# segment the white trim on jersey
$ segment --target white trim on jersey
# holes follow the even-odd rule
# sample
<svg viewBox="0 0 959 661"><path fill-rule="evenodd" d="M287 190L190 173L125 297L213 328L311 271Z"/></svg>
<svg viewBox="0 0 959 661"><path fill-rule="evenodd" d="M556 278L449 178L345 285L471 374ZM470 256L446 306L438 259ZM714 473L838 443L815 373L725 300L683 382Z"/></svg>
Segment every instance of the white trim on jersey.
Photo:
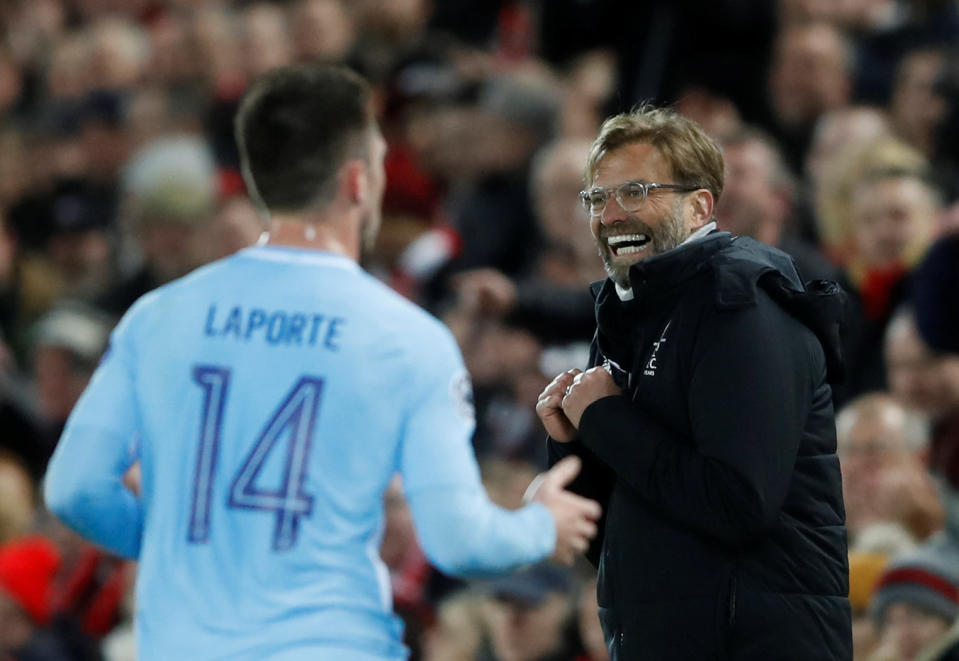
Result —
<svg viewBox="0 0 959 661"><path fill-rule="evenodd" d="M278 262L306 264L343 268L349 270L360 270L359 265L348 257L332 253L282 246L258 245L243 249L237 254L247 257Z"/></svg>

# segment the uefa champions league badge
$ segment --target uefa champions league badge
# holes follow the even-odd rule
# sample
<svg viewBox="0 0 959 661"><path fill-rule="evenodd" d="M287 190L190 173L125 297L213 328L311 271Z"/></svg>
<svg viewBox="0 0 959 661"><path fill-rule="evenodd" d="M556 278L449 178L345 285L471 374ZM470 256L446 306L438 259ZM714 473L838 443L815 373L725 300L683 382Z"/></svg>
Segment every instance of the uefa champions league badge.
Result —
<svg viewBox="0 0 959 661"><path fill-rule="evenodd" d="M472 424L475 424L475 408L471 380L470 376L465 369L453 375L450 385L450 393L457 411L465 419Z"/></svg>

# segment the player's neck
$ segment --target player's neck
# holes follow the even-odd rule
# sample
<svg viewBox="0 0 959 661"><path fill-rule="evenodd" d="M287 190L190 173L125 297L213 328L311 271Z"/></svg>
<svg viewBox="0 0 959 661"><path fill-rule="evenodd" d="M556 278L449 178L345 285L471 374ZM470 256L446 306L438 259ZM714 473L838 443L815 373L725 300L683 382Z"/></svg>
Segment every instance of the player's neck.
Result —
<svg viewBox="0 0 959 661"><path fill-rule="evenodd" d="M261 238L260 243L287 246L342 254L354 260L359 260L360 242L358 232L352 230L350 224L295 214L286 215L276 213L271 217L269 229Z"/></svg>

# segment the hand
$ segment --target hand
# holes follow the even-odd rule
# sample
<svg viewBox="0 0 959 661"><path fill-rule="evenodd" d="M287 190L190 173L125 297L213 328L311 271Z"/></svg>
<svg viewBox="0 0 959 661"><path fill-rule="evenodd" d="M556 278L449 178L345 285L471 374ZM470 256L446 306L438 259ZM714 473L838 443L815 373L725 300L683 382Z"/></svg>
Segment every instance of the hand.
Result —
<svg viewBox="0 0 959 661"><path fill-rule="evenodd" d="M601 508L598 503L569 492L565 488L579 473L582 463L578 456L568 456L556 464L548 471L538 477L527 493L527 499L541 503L549 509L553 517L556 530L556 546L550 559L559 564L571 565L577 554L583 553L588 549L590 540L596 536L598 530L597 523L601 515Z"/></svg>
<svg viewBox="0 0 959 661"><path fill-rule="evenodd" d="M510 278L497 270L488 268L463 272L454 277L453 286L457 292L460 303L472 314L486 314L496 317L501 317L507 314L516 306L517 294L516 286Z"/></svg>
<svg viewBox="0 0 959 661"><path fill-rule="evenodd" d="M603 367L598 366L576 375L561 402L562 409L569 423L578 431L583 412L591 403L608 396L619 395L623 392L615 383L611 375Z"/></svg>
<svg viewBox="0 0 959 661"><path fill-rule="evenodd" d="M876 520L883 521L897 521L918 538L925 538L942 527L944 518L944 514L936 488L928 473L912 457L903 457L898 464L883 468L879 473L874 495Z"/></svg>
<svg viewBox="0 0 959 661"><path fill-rule="evenodd" d="M562 402L567 390L572 386L573 380L582 370L572 369L555 377L539 396L536 406L536 412L550 437L563 444L574 439L576 430L562 409Z"/></svg>

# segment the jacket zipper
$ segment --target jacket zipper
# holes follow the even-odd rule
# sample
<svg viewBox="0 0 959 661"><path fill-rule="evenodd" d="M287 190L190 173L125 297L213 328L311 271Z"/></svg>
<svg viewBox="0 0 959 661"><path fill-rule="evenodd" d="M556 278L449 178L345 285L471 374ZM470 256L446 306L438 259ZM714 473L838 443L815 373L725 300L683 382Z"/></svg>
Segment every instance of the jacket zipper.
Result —
<svg viewBox="0 0 959 661"><path fill-rule="evenodd" d="M736 577L734 574L730 580L729 612L728 622L731 628L735 624L736 604L736 590L737 584Z"/></svg>

